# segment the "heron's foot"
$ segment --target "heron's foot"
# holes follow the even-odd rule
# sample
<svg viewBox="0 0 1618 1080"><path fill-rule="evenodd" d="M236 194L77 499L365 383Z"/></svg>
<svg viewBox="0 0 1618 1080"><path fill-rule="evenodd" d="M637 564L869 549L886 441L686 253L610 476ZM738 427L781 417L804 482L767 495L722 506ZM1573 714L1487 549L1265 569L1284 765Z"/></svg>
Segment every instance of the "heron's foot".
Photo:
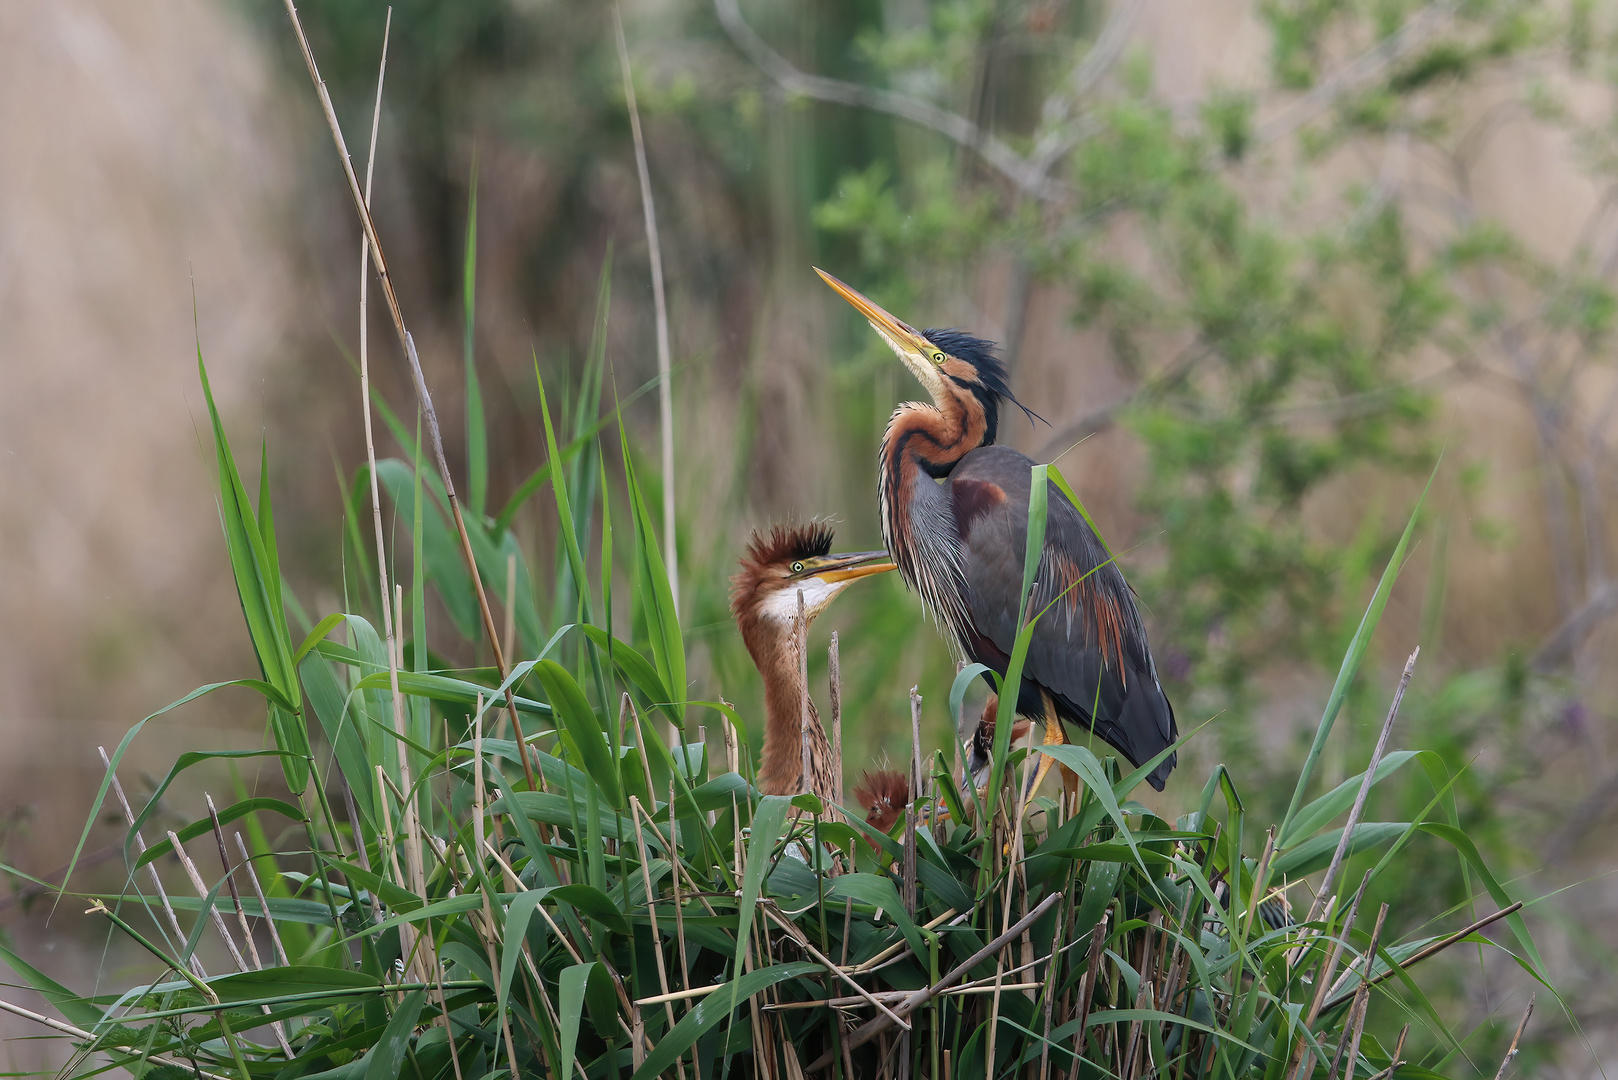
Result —
<svg viewBox="0 0 1618 1080"><path fill-rule="evenodd" d="M1066 745L1070 742L1064 727L1053 711L1048 711L1044 722L1043 745ZM1048 755L1041 754L1039 763L1030 777L1024 792L1024 799L1031 797L1046 777L1053 765L1057 764L1056 759ZM1064 765L1061 768L1065 789L1071 791L1078 782L1078 776Z"/></svg>

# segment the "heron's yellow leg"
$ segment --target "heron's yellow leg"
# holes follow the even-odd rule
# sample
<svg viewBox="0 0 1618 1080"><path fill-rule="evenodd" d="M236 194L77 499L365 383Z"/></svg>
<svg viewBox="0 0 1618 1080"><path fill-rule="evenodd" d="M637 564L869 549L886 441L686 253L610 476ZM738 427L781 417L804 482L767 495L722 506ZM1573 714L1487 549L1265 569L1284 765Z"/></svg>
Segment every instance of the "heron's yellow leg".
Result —
<svg viewBox="0 0 1618 1080"><path fill-rule="evenodd" d="M1044 726L1043 745L1063 745L1069 742L1061 722L1048 702ZM1055 762L1055 758L1041 753L1039 762L1029 782L1025 795L1031 795L1043 781ZM1067 786L1066 776L1070 774L1069 770L1063 765L1064 787Z"/></svg>

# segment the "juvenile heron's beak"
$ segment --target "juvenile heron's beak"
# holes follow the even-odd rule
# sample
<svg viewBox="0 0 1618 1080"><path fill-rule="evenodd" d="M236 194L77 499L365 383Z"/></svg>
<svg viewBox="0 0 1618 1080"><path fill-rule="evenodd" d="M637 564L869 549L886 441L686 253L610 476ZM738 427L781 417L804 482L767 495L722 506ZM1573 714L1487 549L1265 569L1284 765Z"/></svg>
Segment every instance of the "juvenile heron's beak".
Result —
<svg viewBox="0 0 1618 1080"><path fill-rule="evenodd" d="M804 577L815 577L829 584L847 583L864 577L895 570L897 565L890 561L887 551L870 551L864 552L823 556L804 560L804 570L793 576Z"/></svg>
<svg viewBox="0 0 1618 1080"><path fill-rule="evenodd" d="M917 330L891 314L845 283L818 268L814 268L816 273L837 293L846 300L867 319L872 327L938 401L944 387L936 366L944 360L944 354Z"/></svg>

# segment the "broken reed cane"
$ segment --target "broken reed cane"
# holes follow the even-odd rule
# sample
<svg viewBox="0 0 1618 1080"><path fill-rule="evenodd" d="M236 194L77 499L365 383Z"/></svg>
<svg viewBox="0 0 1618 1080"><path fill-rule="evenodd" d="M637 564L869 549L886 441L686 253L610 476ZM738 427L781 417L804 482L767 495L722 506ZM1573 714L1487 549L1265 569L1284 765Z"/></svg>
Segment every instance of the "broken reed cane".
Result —
<svg viewBox="0 0 1618 1080"><path fill-rule="evenodd" d="M429 434L434 460L452 512L463 556L474 584L485 634L489 641L502 682L510 673L471 544L457 492L446 460L438 420L414 344L406 325L373 218L360 187L330 96L292 0L283 0L336 146L352 199L373 260L394 327L410 369L411 377ZM521 751L520 756L529 790L539 790L515 702L515 695L509 688L505 694L508 713Z"/></svg>

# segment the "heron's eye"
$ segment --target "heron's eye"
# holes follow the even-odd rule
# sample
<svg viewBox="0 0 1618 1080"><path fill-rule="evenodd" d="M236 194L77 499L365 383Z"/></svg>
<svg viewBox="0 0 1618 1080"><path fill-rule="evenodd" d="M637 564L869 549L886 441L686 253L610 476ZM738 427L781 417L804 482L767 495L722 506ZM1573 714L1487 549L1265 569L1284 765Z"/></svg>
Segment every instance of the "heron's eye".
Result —
<svg viewBox="0 0 1618 1080"><path fill-rule="evenodd" d="M794 561L790 567L791 573L800 573L804 571L806 565L801 561Z"/></svg>
<svg viewBox="0 0 1618 1080"><path fill-rule="evenodd" d="M938 365L942 365L947 357L941 352L935 352L932 357L933 362Z"/></svg>

